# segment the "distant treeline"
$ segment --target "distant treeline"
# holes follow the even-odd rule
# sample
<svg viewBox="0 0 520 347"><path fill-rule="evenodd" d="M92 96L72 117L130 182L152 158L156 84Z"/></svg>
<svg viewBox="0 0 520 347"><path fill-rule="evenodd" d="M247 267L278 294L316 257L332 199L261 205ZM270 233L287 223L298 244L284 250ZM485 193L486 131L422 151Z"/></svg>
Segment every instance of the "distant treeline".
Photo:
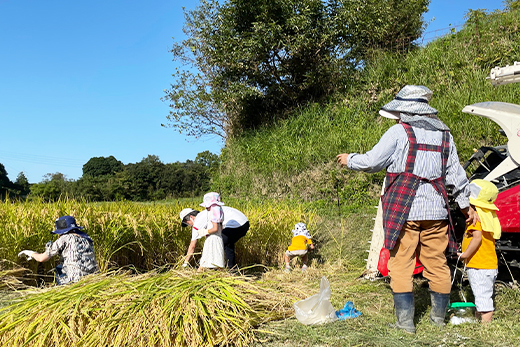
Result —
<svg viewBox="0 0 520 347"><path fill-rule="evenodd" d="M162 163L157 155L150 155L135 163L124 164L113 156L107 157L93 157L82 167L83 176L76 180L68 179L61 172L46 174L40 183L30 184L22 171L15 182L10 181L4 166L0 163L0 193L2 200L6 197L23 199L37 197L53 202L61 197L83 198L92 201L112 201L121 200L144 201L159 200L167 198L193 197L201 195L210 189L212 172L219 167L219 156L208 151L198 153L194 161L188 159L186 162Z"/></svg>

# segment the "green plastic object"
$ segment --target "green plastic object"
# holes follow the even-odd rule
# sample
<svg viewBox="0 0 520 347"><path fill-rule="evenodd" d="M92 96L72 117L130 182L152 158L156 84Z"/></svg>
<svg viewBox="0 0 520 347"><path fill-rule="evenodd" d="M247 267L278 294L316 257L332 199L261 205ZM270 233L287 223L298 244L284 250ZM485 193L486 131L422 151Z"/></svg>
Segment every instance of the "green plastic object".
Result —
<svg viewBox="0 0 520 347"><path fill-rule="evenodd" d="M468 308L472 308L476 307L474 303L470 302L454 302L447 306L449 307L447 308L451 309Z"/></svg>

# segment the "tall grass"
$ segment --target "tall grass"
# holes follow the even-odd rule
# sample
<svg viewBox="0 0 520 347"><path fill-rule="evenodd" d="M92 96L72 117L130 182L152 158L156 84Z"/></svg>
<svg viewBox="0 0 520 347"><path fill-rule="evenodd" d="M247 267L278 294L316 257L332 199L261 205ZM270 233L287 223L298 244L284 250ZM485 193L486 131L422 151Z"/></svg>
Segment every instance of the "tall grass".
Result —
<svg viewBox="0 0 520 347"><path fill-rule="evenodd" d="M168 264L177 264L185 254L191 239L191 229L180 227L179 212L184 208L189 207L199 209L198 200L180 202L145 204L125 201L106 203L92 203L66 199L53 203L48 203L41 200L24 202L3 201L0 206L0 260L5 260L2 266L7 269L16 267L15 264L28 268L45 279L57 260L53 258L49 263L41 264L31 261L26 261L17 257L18 252L25 249L43 252L45 243L56 238L51 232L54 228L54 220L62 215L73 215L77 221L93 239L101 273L113 268L131 266L145 271ZM240 265L260 264L272 266L281 263L283 251L290 242L291 231L295 223L303 221L308 223L311 228L316 219L314 211L295 205L290 206L282 202L265 202L250 203L237 201L235 206L249 218L251 228L247 235L236 244L237 260ZM198 246L204 245L202 240Z"/></svg>

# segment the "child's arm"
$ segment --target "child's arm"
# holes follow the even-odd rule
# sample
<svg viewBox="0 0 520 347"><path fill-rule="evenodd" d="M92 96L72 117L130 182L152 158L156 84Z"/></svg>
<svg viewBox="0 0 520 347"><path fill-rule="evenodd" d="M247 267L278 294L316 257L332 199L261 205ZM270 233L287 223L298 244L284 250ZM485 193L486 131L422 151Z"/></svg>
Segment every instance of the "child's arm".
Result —
<svg viewBox="0 0 520 347"><path fill-rule="evenodd" d="M218 232L219 228L221 229L222 227L222 223L218 223L212 222L212 227L209 229L207 231L208 234L212 234Z"/></svg>
<svg viewBox="0 0 520 347"><path fill-rule="evenodd" d="M461 254L459 254L461 259L466 259L472 256L475 252L480 246L482 241L482 232L479 230L472 230L473 237L472 238L466 250Z"/></svg>

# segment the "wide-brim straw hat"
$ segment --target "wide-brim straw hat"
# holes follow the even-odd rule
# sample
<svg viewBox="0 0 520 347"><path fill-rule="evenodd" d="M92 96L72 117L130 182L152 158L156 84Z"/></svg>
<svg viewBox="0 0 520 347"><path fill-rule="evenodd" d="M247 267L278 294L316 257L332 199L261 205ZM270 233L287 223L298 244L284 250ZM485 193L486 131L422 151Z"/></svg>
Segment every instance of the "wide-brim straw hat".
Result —
<svg viewBox="0 0 520 347"><path fill-rule="evenodd" d="M415 115L434 115L438 113L436 109L430 106L428 103L434 93L425 86L419 85L405 85L397 94L393 100L383 106L379 114L384 117L394 119L399 119L399 113L405 113Z"/></svg>
<svg viewBox="0 0 520 347"><path fill-rule="evenodd" d="M469 201L472 205L486 209L493 210L499 210L494 203L496 199L499 192L496 186L491 182L480 179L476 179L471 181L469 185L470 194Z"/></svg>

